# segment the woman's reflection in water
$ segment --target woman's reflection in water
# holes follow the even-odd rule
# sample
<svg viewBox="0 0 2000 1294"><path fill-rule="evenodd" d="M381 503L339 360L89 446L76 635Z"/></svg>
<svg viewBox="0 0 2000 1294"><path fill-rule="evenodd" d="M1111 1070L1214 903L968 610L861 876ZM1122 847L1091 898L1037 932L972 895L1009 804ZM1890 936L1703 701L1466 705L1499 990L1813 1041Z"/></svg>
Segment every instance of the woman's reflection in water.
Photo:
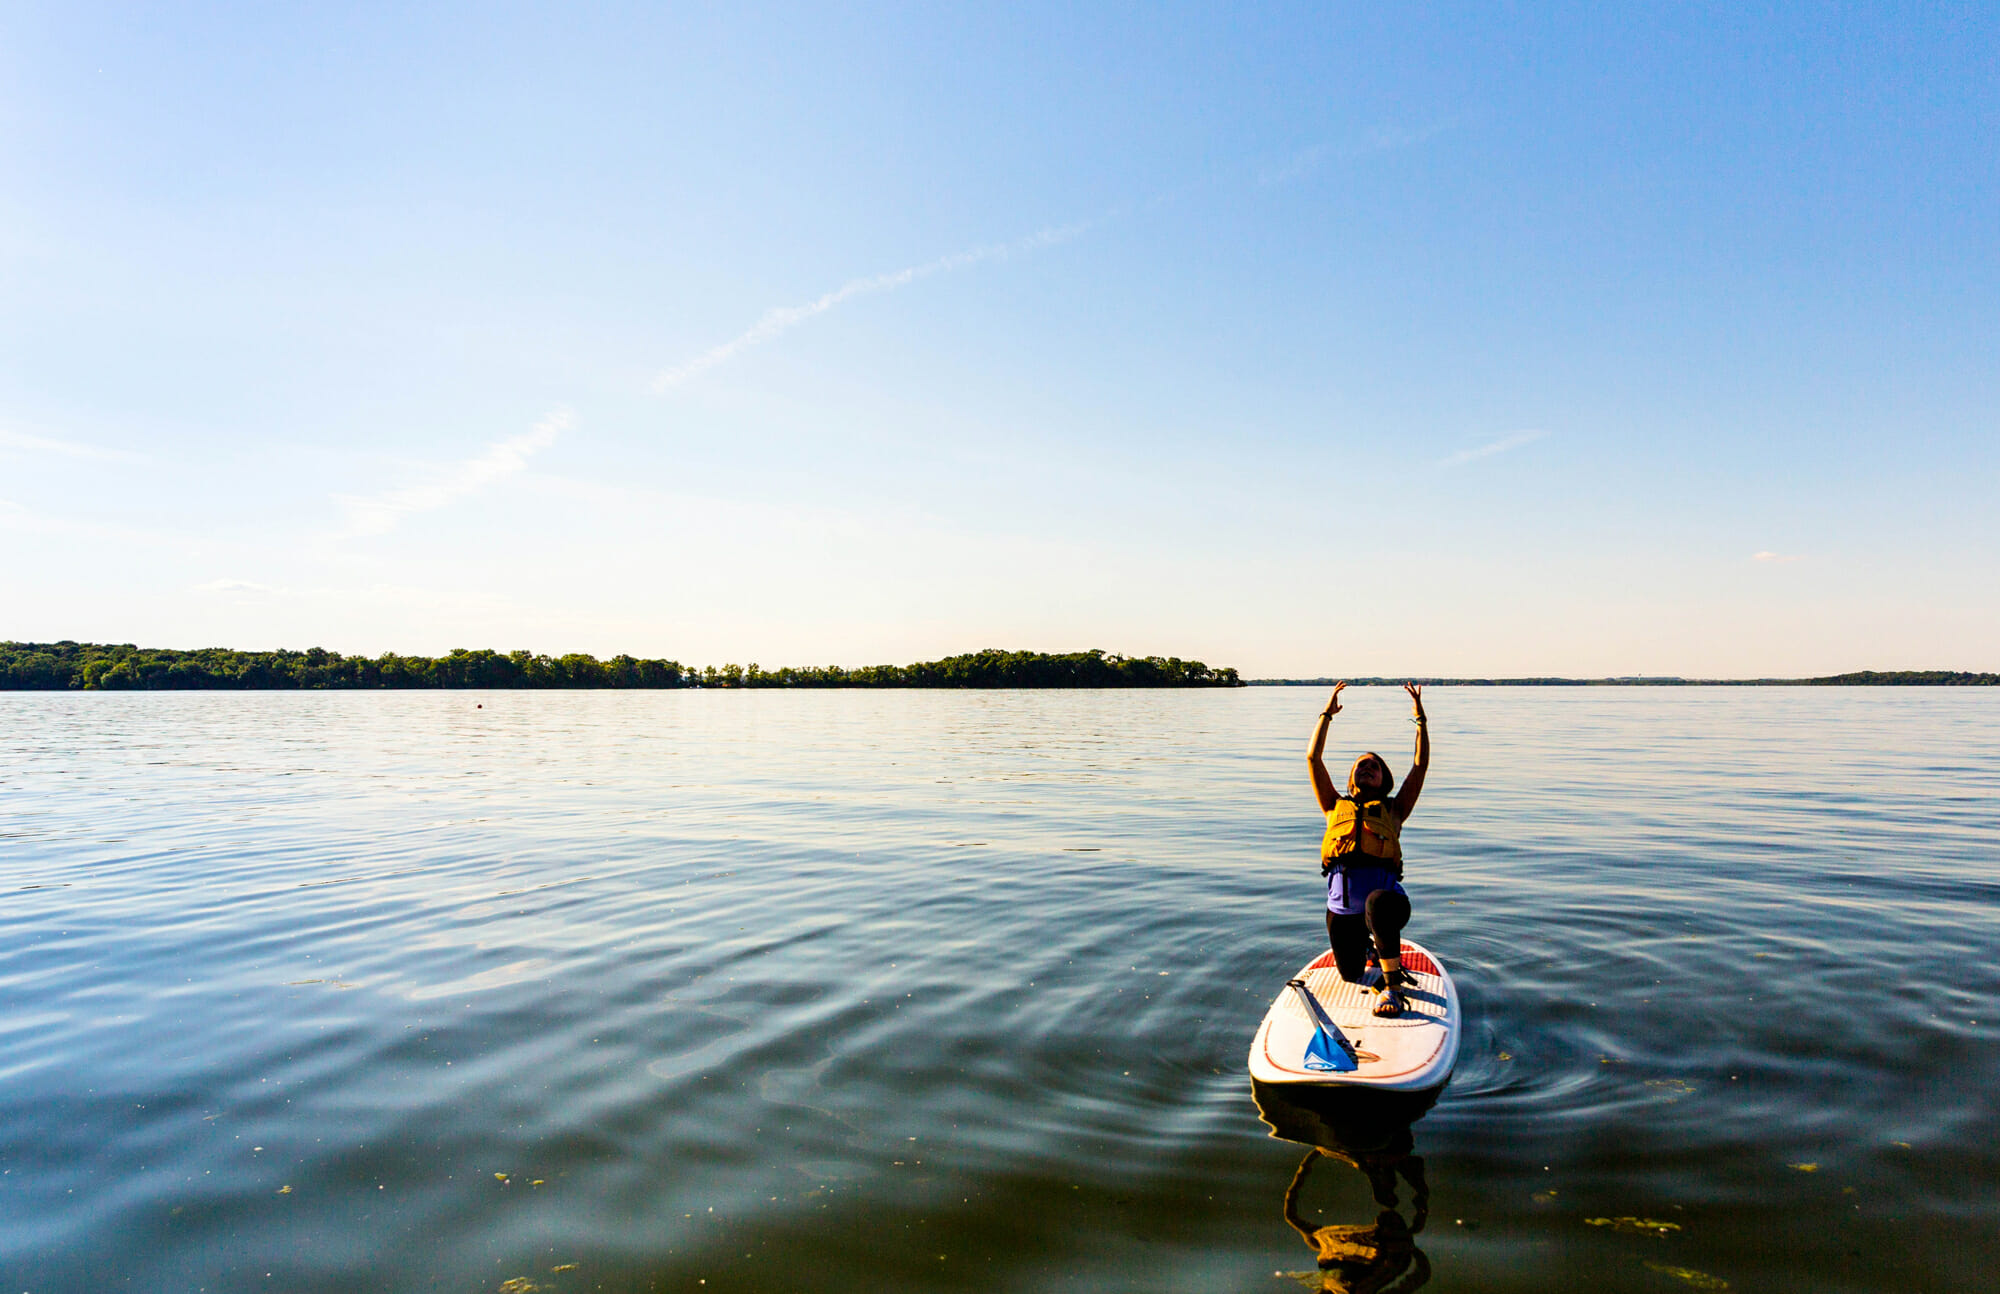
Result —
<svg viewBox="0 0 2000 1294"><path fill-rule="evenodd" d="M1428 1283L1432 1270L1416 1239L1427 1223L1429 1191L1422 1158L1415 1155L1412 1125L1435 1101L1436 1092L1416 1095L1253 1084L1253 1097L1274 1136L1313 1146L1294 1174L1284 1196L1284 1218L1316 1254L1318 1290L1346 1294L1408 1294ZM1356 1168L1367 1178L1378 1212L1372 1224L1317 1224L1303 1214L1301 1198L1308 1176L1321 1160L1332 1160ZM1404 1216L1399 1192L1405 1184L1410 1191L1408 1219Z"/></svg>

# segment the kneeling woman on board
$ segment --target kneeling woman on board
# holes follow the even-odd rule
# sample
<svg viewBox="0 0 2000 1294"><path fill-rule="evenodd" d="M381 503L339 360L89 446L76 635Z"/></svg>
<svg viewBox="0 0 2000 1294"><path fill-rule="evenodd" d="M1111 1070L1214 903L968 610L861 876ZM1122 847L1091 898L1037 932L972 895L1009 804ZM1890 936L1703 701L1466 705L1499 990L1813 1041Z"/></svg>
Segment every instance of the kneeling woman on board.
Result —
<svg viewBox="0 0 2000 1294"><path fill-rule="evenodd" d="M1346 796L1336 790L1321 759L1331 718L1341 710L1338 698L1346 683L1337 684L1316 725L1308 759L1316 795L1327 821L1320 859L1327 879L1327 926L1329 942L1341 976L1350 983L1364 981L1371 935L1381 975L1374 1015L1399 1016L1404 1005L1399 989L1414 982L1400 967L1401 932L1412 911L1401 883L1403 868L1399 835L1421 792L1431 752L1420 688L1414 682L1403 685L1411 698L1417 728L1415 762L1400 791L1393 794L1394 779L1380 755L1365 752L1352 766Z"/></svg>

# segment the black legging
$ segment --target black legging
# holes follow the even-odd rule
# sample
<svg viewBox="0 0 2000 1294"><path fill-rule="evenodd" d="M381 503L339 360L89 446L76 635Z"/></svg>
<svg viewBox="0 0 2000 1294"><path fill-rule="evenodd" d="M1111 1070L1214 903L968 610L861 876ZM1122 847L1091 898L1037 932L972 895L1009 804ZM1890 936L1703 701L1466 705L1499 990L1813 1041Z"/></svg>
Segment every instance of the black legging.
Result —
<svg viewBox="0 0 2000 1294"><path fill-rule="evenodd" d="M1381 888L1368 894L1363 913L1340 914L1329 911L1326 916L1329 943L1342 979L1358 983L1363 977L1371 933L1378 958L1400 956L1400 935L1411 914L1411 907L1407 895Z"/></svg>

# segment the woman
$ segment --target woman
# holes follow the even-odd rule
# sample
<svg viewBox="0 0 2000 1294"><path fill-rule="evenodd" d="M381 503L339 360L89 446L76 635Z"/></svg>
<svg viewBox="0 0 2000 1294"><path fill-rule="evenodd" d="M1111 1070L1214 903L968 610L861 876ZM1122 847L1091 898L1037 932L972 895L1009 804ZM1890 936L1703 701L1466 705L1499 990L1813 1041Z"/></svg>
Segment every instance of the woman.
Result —
<svg viewBox="0 0 2000 1294"><path fill-rule="evenodd" d="M1382 758L1369 751L1353 764L1345 797L1335 789L1321 758L1331 718L1341 710L1338 698L1347 683L1336 684L1327 708L1319 716L1308 757L1315 792L1328 823L1322 844L1321 864L1327 879L1327 926L1329 942L1342 977L1351 983L1365 980L1371 934L1381 973L1374 1015L1388 1017L1400 1015L1405 1006L1399 989L1415 982L1400 968L1400 934L1410 915L1410 902L1400 883L1403 868L1399 831L1413 809L1424 782L1430 751L1420 687L1413 683L1403 685L1412 700L1417 729L1415 762L1400 791L1392 795L1394 780Z"/></svg>

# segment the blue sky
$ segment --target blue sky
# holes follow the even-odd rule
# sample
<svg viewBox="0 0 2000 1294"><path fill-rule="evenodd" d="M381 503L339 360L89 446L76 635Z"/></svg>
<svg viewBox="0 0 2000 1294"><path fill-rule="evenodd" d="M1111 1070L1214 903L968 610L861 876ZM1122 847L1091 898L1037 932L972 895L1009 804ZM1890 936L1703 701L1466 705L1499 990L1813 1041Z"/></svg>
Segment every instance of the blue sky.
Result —
<svg viewBox="0 0 2000 1294"><path fill-rule="evenodd" d="M0 637L420 652L464 645L665 655L693 663L898 662L990 645L1181 654L1269 674L1803 674L1855 668L2000 668L2000 12L1989 6L1446 6L669 8L62 6L0 10Z"/></svg>

